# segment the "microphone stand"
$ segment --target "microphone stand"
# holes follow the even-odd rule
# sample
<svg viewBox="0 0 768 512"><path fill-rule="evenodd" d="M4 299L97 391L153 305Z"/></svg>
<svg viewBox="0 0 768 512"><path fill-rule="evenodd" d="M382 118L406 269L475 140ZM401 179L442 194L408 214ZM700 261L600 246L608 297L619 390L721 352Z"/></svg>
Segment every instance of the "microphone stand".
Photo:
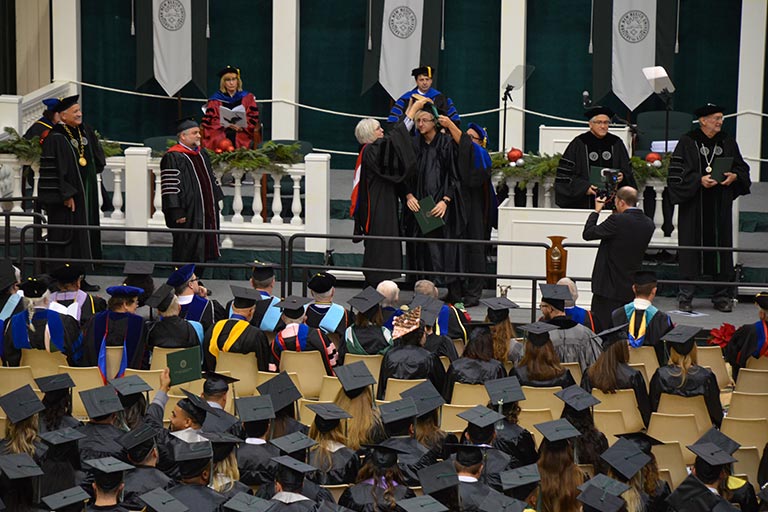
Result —
<svg viewBox="0 0 768 512"><path fill-rule="evenodd" d="M514 88L514 85L507 84L505 88L504 93L502 97L504 108L503 116L502 143L501 148L501 152L506 152L506 139L507 117L507 101L513 101L511 97L511 93Z"/></svg>
<svg viewBox="0 0 768 512"><path fill-rule="evenodd" d="M668 152L669 132L669 116L671 108L672 93L665 87L659 95L664 101L665 105L665 156Z"/></svg>

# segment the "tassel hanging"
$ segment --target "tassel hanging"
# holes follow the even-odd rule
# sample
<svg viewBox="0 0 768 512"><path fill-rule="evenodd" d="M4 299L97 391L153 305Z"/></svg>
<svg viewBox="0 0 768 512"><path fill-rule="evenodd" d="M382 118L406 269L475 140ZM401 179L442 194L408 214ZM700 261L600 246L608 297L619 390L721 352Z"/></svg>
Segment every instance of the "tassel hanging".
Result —
<svg viewBox="0 0 768 512"><path fill-rule="evenodd" d="M588 52L589 54L593 54L593 35L594 13L594 0L592 0L591 4L590 25L590 32L589 39Z"/></svg>
<svg viewBox="0 0 768 512"><path fill-rule="evenodd" d="M676 23L675 46L675 54L679 54L679 35L680 13L680 0L677 0L677 16Z"/></svg>
<svg viewBox="0 0 768 512"><path fill-rule="evenodd" d="M372 0L368 0L368 12L367 43L367 50L370 51L372 50Z"/></svg>
<svg viewBox="0 0 768 512"><path fill-rule="evenodd" d="M131 36L135 36L135 21L134 23L135 15L135 6L134 4L135 0L131 0L131 21L130 30Z"/></svg>
<svg viewBox="0 0 768 512"><path fill-rule="evenodd" d="M206 38L210 40L210 32L209 13L209 1L211 0L207 0L206 3Z"/></svg>
<svg viewBox="0 0 768 512"><path fill-rule="evenodd" d="M441 51L445 49L445 0L442 0L441 13L441 36L440 49Z"/></svg>

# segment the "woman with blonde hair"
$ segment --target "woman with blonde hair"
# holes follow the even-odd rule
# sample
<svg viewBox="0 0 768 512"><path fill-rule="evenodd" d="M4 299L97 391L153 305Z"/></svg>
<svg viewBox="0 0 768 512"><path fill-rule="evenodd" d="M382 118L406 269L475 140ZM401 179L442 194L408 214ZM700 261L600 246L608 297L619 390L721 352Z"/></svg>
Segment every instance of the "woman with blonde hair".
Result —
<svg viewBox="0 0 768 512"><path fill-rule="evenodd" d="M697 364L697 348L694 339L700 328L689 326L679 325L662 337L662 341L667 341L670 348L669 364L658 369L651 379L649 396L652 411L657 411L662 393L670 394L687 397L703 395L712 424L719 428L723 417L723 413L719 389L716 377L710 369L702 367Z"/></svg>
<svg viewBox="0 0 768 512"><path fill-rule="evenodd" d="M25 454L31 456L36 462L40 463L47 448L39 437L39 422L38 413L44 410L44 406L35 393L30 385L26 385L0 397L0 406L5 413L7 420L4 439L0 440L0 455Z"/></svg>
<svg viewBox="0 0 768 512"><path fill-rule="evenodd" d="M219 71L218 75L220 79L219 88L208 100L202 122L203 134L203 146L210 150L222 149L222 142L228 138L233 148L256 148L262 141L261 127L258 106L253 94L243 89L243 84L239 68L228 65ZM221 122L222 108L226 108L237 113L238 117L244 117L242 121L224 126Z"/></svg>
<svg viewBox="0 0 768 512"><path fill-rule="evenodd" d="M580 435L579 431L574 428L567 420L561 419L537 425L537 429L544 435L539 451L539 459L537 463L540 476L540 482L539 491L536 497L536 510L543 512L577 512L582 509L577 498L579 492L577 488L583 483L584 479L583 473L574 462L573 446L570 440Z"/></svg>
<svg viewBox="0 0 768 512"><path fill-rule="evenodd" d="M238 443L242 442L241 439L231 434L223 432L205 432L201 434L211 441L213 449L213 465L211 482L208 486L224 496L228 500L240 492L244 492L248 494L253 494L251 488L239 481L240 475L235 448Z"/></svg>
<svg viewBox="0 0 768 512"><path fill-rule="evenodd" d="M545 387L554 387L559 386L564 389L576 383L569 370L562 367L559 358L549 337L548 332L557 328L556 326L542 322L537 322L519 327L527 332L524 355L519 364L510 371L510 376L516 376L522 386Z"/></svg>
<svg viewBox="0 0 768 512"><path fill-rule="evenodd" d="M315 418L309 432L309 437L318 443L310 449L308 463L318 469L313 479L317 483L321 485L329 485L350 484L354 482L361 465L360 459L353 449L346 446L345 426L354 421L348 420L353 416L334 404L310 404L306 406L315 413Z"/></svg>
<svg viewBox="0 0 768 512"><path fill-rule="evenodd" d="M386 438L382 421L378 408L374 407L374 400L372 387L377 382L364 363L360 361L354 363L337 367L335 373L342 386L333 403L354 417L354 421L348 422L345 445L354 450L359 450L365 444L374 444Z"/></svg>
<svg viewBox="0 0 768 512"><path fill-rule="evenodd" d="M509 310L518 307L514 302L503 296L479 300L481 303L487 306L485 321L491 323L490 328L492 338L493 354L493 358L504 365L507 361L511 361L516 365L522 356L522 350L511 350L518 342L513 339L516 338L515 330L509 318Z"/></svg>

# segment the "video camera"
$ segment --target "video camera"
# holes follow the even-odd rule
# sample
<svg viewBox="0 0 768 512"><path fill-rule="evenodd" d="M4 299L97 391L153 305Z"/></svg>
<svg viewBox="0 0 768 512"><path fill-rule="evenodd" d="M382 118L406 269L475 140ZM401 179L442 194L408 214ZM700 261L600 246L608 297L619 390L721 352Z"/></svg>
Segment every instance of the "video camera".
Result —
<svg viewBox="0 0 768 512"><path fill-rule="evenodd" d="M612 198L616 194L618 187L619 176L621 172L617 170L609 168L603 168L600 173L603 186L597 192L598 197Z"/></svg>

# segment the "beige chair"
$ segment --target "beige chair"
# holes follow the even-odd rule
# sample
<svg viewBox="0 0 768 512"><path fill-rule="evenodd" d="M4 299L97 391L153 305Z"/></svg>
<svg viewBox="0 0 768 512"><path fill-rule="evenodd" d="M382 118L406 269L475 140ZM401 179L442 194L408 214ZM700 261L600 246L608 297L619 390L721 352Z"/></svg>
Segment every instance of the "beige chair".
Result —
<svg viewBox="0 0 768 512"><path fill-rule="evenodd" d="M673 480L671 474L671 472L667 469L661 469L660 467L659 472L659 478L664 481L669 485L670 489L674 490L675 486L673 484Z"/></svg>
<svg viewBox="0 0 768 512"><path fill-rule="evenodd" d="M635 348L629 347L630 358L629 363L642 363L645 365L647 376L652 377L659 368L659 364L654 347L648 346L642 346Z"/></svg>
<svg viewBox="0 0 768 512"><path fill-rule="evenodd" d="M596 428L606 436L609 446L612 446L617 440L616 435L629 432L624 422L624 416L621 410L604 410L594 409L594 423Z"/></svg>
<svg viewBox="0 0 768 512"><path fill-rule="evenodd" d="M569 370L576 384L580 384L582 380L583 376L582 370L578 362L570 362L566 363L561 363L562 367Z"/></svg>
<svg viewBox="0 0 768 512"><path fill-rule="evenodd" d="M338 485L322 485L322 487L330 492L334 498L335 501L338 502L341 496L347 488L351 486L348 484L340 484Z"/></svg>
<svg viewBox="0 0 768 512"><path fill-rule="evenodd" d="M439 358L446 372L447 372L449 367L450 367L451 362L449 358L446 356L440 356Z"/></svg>
<svg viewBox="0 0 768 512"><path fill-rule="evenodd" d="M108 346L106 349L106 372L107 378L111 380L116 377L121 365L123 354L123 346Z"/></svg>
<svg viewBox="0 0 768 512"><path fill-rule="evenodd" d="M759 358L749 357L746 364L746 368L750 369L761 370L768 370L768 357L763 357Z"/></svg>
<svg viewBox="0 0 768 512"><path fill-rule="evenodd" d="M338 393L342 388L340 381L337 377L323 375L318 401L334 401Z"/></svg>
<svg viewBox="0 0 768 512"><path fill-rule="evenodd" d="M383 355L365 355L353 354L347 353L344 358L344 364L348 365L354 362L361 361L365 364L373 377L378 381L380 375L380 371L383 359Z"/></svg>
<svg viewBox="0 0 768 512"><path fill-rule="evenodd" d="M518 416L518 424L529 431L533 435L537 448L540 444L543 438L542 434L536 429L534 425L554 420L551 409L521 409L521 410Z"/></svg>
<svg viewBox="0 0 768 512"><path fill-rule="evenodd" d="M591 464L577 464L578 468L586 475L587 475L587 479L592 479L595 475L595 470L593 465Z"/></svg>
<svg viewBox="0 0 768 512"><path fill-rule="evenodd" d="M665 393L661 393L659 405L657 412L668 414L693 414L696 420L699 435L702 435L713 426L707 408L703 395L688 397L684 397Z"/></svg>
<svg viewBox="0 0 768 512"><path fill-rule="evenodd" d="M72 416L80 419L87 418L88 414L80 397L79 392L103 386L104 385L101 374L98 367L81 367L59 366L59 373L68 373L75 384L75 388L72 394L73 398L72 402Z"/></svg>
<svg viewBox="0 0 768 512"><path fill-rule="evenodd" d="M460 339L454 339L452 340L453 342L459 357L462 357L465 347L465 343L463 339L459 338Z"/></svg>
<svg viewBox="0 0 768 512"><path fill-rule="evenodd" d="M728 417L741 418L766 418L768 415L768 393L753 393L733 392L728 412Z"/></svg>
<svg viewBox="0 0 768 512"><path fill-rule="evenodd" d="M400 394L405 391L421 383L426 381L426 379L397 379L391 378L387 380L384 401L395 401L401 398Z"/></svg>
<svg viewBox="0 0 768 512"><path fill-rule="evenodd" d="M326 370L323 362L322 355L319 351L314 351L298 352L286 350L280 354L280 371L294 372L298 374L300 385L299 389L304 397L314 399L319 398L323 375L326 375Z"/></svg>
<svg viewBox="0 0 768 512"><path fill-rule="evenodd" d="M684 414L678 415L674 414L652 413L647 433L651 436L665 443L677 442L683 447L694 444L699 439L698 428L694 414ZM695 454L686 448L681 447L683 459L686 465L693 465L695 458Z"/></svg>
<svg viewBox="0 0 768 512"><path fill-rule="evenodd" d="M334 403L331 401L323 401L311 400L304 398L300 398L298 401L298 411L299 417L297 418L303 425L311 426L314 420L315 416L315 412L308 408L307 405L316 404L327 404Z"/></svg>
<svg viewBox="0 0 768 512"><path fill-rule="evenodd" d="M646 391L649 391L650 381L651 376L648 375L646 368L645 363L629 363L630 367L639 371L643 377L646 385Z"/></svg>
<svg viewBox="0 0 768 512"><path fill-rule="evenodd" d="M170 348L154 347L152 350L152 355L150 365L150 370L161 370L167 367L167 355L170 353L177 352L181 350L186 350L183 348Z"/></svg>
<svg viewBox="0 0 768 512"><path fill-rule="evenodd" d="M258 361L253 353L244 354L220 351L217 358L216 369L217 372L228 372L234 378L239 379L239 382L234 383L234 393L236 397L243 396L253 396L256 392L258 369Z"/></svg>
<svg viewBox="0 0 768 512"><path fill-rule="evenodd" d="M641 430L645 427L642 417L640 413L635 395L634 390L630 389L622 389L618 390L614 393L604 393L595 387L592 391L592 395L602 402L594 407L595 410L618 410L622 412L626 429L626 432L637 432Z"/></svg>
<svg viewBox="0 0 768 512"><path fill-rule="evenodd" d="M424 495L423 490L421 486L413 486L415 487L410 487L410 488L414 493L416 497L422 496Z"/></svg>
<svg viewBox="0 0 768 512"><path fill-rule="evenodd" d="M521 386L526 399L519 402L518 405L523 409L550 409L551 413L552 419L557 419L561 417L564 406L564 402L554 395L554 393L561 391L563 387L543 387Z"/></svg>
<svg viewBox="0 0 768 512"><path fill-rule="evenodd" d="M21 355L20 366L27 366L31 367L34 378L38 378L58 373L58 366L66 366L68 363L65 355L60 352L49 352L45 350L31 349L21 349Z"/></svg>
<svg viewBox="0 0 768 512"><path fill-rule="evenodd" d="M37 385L34 381L34 374L32 369L30 366L8 367L0 366L0 396L4 395L28 384L34 389L37 389Z"/></svg>
<svg viewBox="0 0 768 512"><path fill-rule="evenodd" d="M664 469L668 471L670 475L670 485L672 489L676 488L687 476L687 471L683 456L683 450L688 451L686 447L684 450L678 442L670 442L652 446L652 452L657 460L657 465L660 469Z"/></svg>
<svg viewBox="0 0 768 512"><path fill-rule="evenodd" d="M155 392L160 386L159 380L163 370L140 370L129 368L127 368L125 372L125 376L129 376L134 375L139 377L147 383Z"/></svg>
<svg viewBox="0 0 768 512"><path fill-rule="evenodd" d="M5 439L6 433L6 431L8 422L7 417L3 416L0 416L0 435L2 435Z"/></svg>
<svg viewBox="0 0 768 512"><path fill-rule="evenodd" d="M266 372L258 371L255 376L255 384L254 391L252 395L242 395L238 393L237 397L244 396L254 396L259 395L257 388L266 382L278 375L278 373L270 372ZM288 372L289 377L300 392L301 391L300 382L298 376L295 372Z"/></svg>
<svg viewBox="0 0 768 512"><path fill-rule="evenodd" d="M443 404L441 411L441 429L446 432L460 434L467 426L467 421L457 416L475 406L469 405L463 405Z"/></svg>
<svg viewBox="0 0 768 512"><path fill-rule="evenodd" d="M727 415L723 420L720 431L745 447L755 446L758 450L759 456L762 457L765 446L768 441L768 419L762 418L754 419L734 418Z"/></svg>
<svg viewBox="0 0 768 512"><path fill-rule="evenodd" d="M721 390L730 387L733 383L722 354L722 349L718 346L699 346L697 349L697 356L698 366L707 367L711 369L717 378L718 385Z"/></svg>
<svg viewBox="0 0 768 512"><path fill-rule="evenodd" d="M742 474L747 475L748 480L758 489L759 485L757 477L760 463L760 455L758 449L753 446L747 447L741 446L732 456L738 461L734 463L733 469L735 474Z"/></svg>
<svg viewBox="0 0 768 512"><path fill-rule="evenodd" d="M487 390L483 384L468 384L456 382L453 389L451 400L451 404L460 405L486 405L490 399Z"/></svg>
<svg viewBox="0 0 768 512"><path fill-rule="evenodd" d="M738 373L735 391L751 393L768 393L768 370L764 370L743 368Z"/></svg>

